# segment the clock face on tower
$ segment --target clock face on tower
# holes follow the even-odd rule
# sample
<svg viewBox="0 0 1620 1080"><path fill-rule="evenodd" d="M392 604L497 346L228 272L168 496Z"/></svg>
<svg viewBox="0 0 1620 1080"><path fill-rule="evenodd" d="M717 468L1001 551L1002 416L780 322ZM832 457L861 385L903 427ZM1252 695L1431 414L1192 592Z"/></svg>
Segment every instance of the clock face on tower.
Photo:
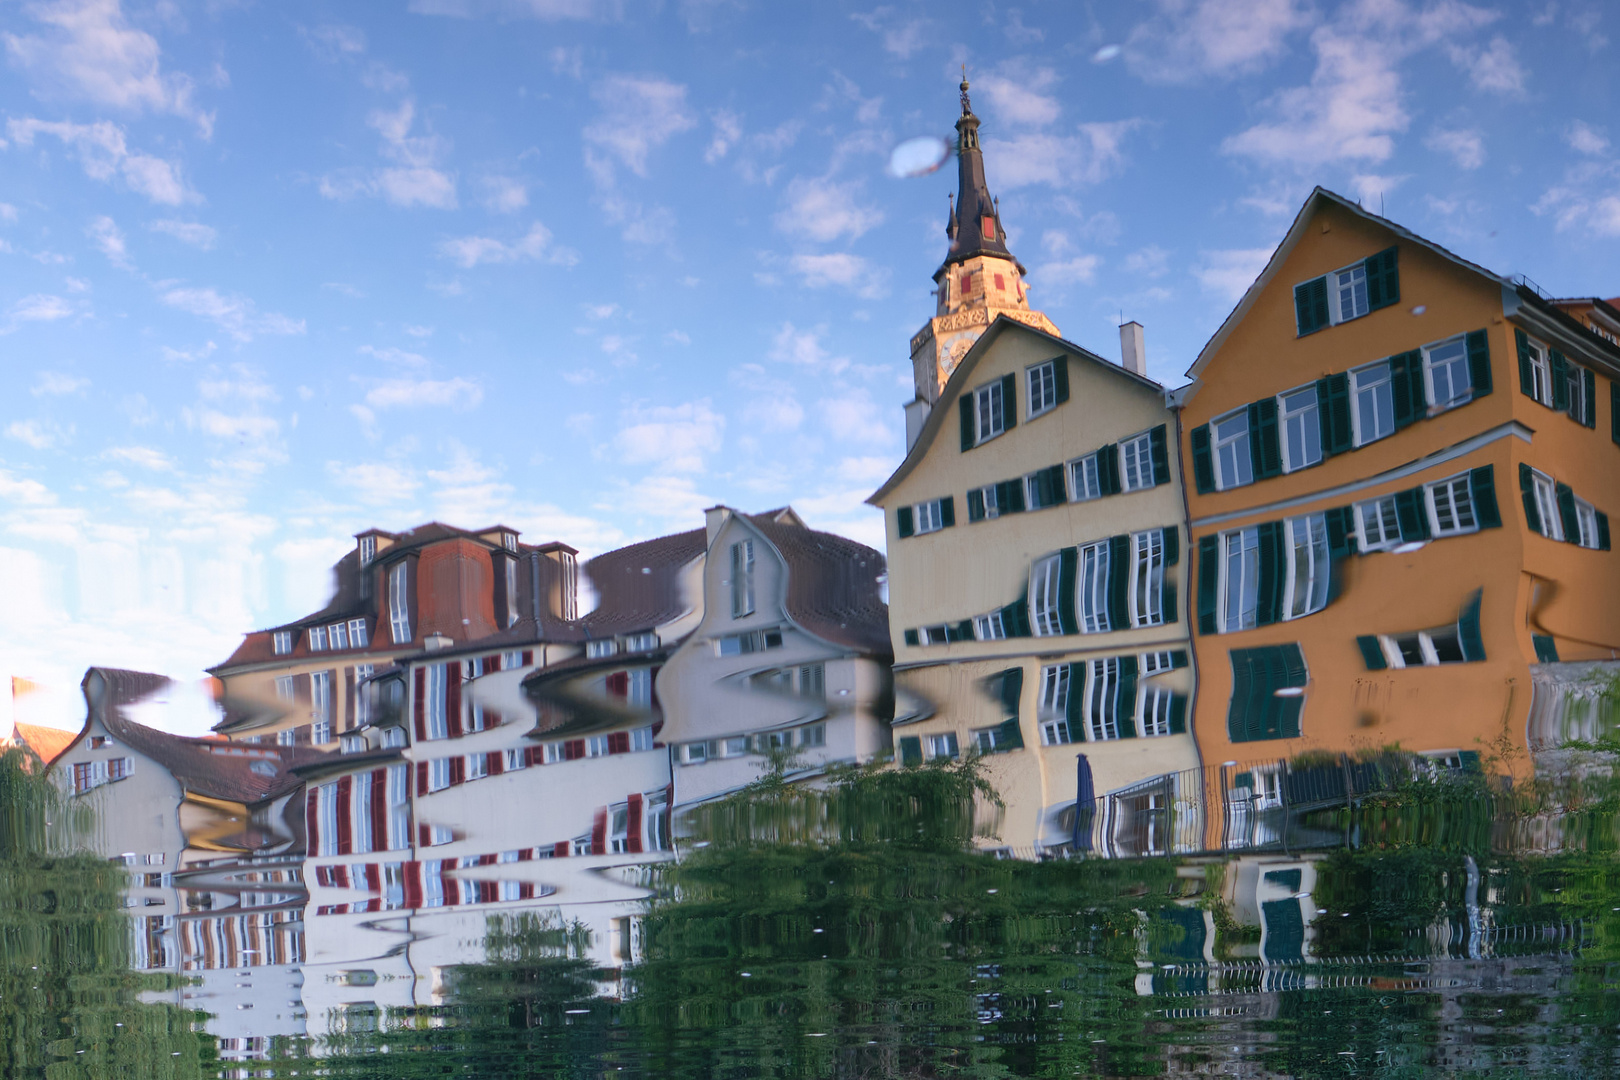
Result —
<svg viewBox="0 0 1620 1080"><path fill-rule="evenodd" d="M948 379L980 335L981 329L977 327L973 330L965 330L948 335L940 340L939 347L940 368L944 379Z"/></svg>

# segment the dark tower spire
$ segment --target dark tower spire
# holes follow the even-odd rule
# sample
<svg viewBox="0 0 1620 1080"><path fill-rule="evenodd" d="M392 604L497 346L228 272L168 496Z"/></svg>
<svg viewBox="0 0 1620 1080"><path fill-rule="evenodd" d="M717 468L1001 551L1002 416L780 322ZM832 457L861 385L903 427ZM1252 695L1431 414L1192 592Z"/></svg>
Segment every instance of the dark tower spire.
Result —
<svg viewBox="0 0 1620 1080"><path fill-rule="evenodd" d="M944 264L950 266L979 255L989 255L1016 261L1006 246L997 204L988 191L979 139L979 118L973 113L965 70L960 87L962 114L956 122L958 134L959 191L951 221L946 229L953 242Z"/></svg>

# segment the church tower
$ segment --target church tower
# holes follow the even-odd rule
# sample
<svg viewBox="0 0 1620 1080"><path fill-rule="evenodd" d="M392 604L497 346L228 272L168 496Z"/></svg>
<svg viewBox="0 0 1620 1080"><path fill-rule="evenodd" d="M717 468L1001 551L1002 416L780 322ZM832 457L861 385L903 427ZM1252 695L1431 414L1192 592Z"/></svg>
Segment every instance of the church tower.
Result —
<svg viewBox="0 0 1620 1080"><path fill-rule="evenodd" d="M944 262L935 275L937 301L935 317L910 340L917 400L932 404L964 355L997 315L1004 315L1057 336L1059 331L1044 314L1029 307L1023 268L1007 248L997 202L988 192L978 132L980 121L972 111L966 77L959 86L962 113L956 123L958 134L959 191L952 203L946 231L951 243Z"/></svg>

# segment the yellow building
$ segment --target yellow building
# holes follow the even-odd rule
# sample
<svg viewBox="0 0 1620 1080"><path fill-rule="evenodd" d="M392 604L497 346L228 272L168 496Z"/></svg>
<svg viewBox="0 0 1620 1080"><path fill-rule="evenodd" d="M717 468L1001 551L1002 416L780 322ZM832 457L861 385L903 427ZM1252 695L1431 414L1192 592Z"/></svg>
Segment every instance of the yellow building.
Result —
<svg viewBox="0 0 1620 1080"><path fill-rule="evenodd" d="M1266 801L1276 795L1276 770L1246 766L1314 750L1347 751L1394 744L1458 763L1504 733L1520 748L1549 734L1527 732L1533 686L1562 662L1613 658L1620 647L1620 561L1611 553L1607 511L1620 504L1620 414L1615 413L1620 347L1591 301L1582 322L1526 286L1498 276L1318 187L1261 275L1193 363L1191 386L1177 392L1189 469L1190 551L1197 564L1195 657L1199 683L1194 730L1207 762L1241 761L1224 783Z"/></svg>
<svg viewBox="0 0 1620 1080"><path fill-rule="evenodd" d="M895 745L901 765L981 751L990 778L1007 804L998 843L1023 852L1071 843L1078 796L1087 810L1080 845L1123 851L1167 850L1166 814L1130 812L1164 810L1181 797L1178 776L1199 763L1186 721L1190 692L1182 493L1172 417L1161 386L1146 378L1139 325L1122 328L1127 366L1111 363L1059 337L1045 316L1032 310L987 189L965 84L959 148L961 193L948 231L954 245L937 274L941 310L913 341L917 398L907 407L909 451L902 465L868 501L885 510L896 691ZM962 337L949 344L939 335L960 320Z"/></svg>

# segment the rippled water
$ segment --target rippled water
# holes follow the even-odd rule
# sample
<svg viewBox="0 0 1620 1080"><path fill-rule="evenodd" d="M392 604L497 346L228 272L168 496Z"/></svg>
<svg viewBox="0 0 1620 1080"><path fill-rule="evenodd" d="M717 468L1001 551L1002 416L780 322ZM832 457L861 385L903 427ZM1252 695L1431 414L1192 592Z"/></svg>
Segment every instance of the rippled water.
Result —
<svg viewBox="0 0 1620 1080"><path fill-rule="evenodd" d="M144 954L138 912L125 908L133 870L85 855L60 855L84 827L11 752L0 765L0 996L6 1077L374 1076L927 1077L1221 1075L1264 1076L1600 1076L1620 1073L1620 893L1615 784L1605 778L1532 780L1508 789L1475 776L1408 780L1341 805L1271 818L1258 848L1141 860L1081 857L1026 862L973 852L974 835L994 826L994 798L969 767L843 773L823 792L766 781L690 821L676 861L626 860L623 870L644 892L600 941L598 912L542 899L483 900L373 912L321 913L293 864L220 866L180 887L186 909L221 934L220 910L291 912L265 922L293 954L269 957L263 939L218 942L237 967L195 965L181 976L131 970Z"/></svg>

